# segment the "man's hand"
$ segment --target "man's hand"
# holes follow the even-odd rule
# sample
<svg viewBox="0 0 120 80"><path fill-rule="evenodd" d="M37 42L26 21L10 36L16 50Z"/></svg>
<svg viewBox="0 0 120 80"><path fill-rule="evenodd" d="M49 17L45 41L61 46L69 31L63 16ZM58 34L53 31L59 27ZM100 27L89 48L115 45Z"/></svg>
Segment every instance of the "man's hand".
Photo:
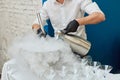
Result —
<svg viewBox="0 0 120 80"><path fill-rule="evenodd" d="M79 25L79 23L75 20L74 20L70 22L64 30L61 31L65 34L66 34L70 32L76 32Z"/></svg>
<svg viewBox="0 0 120 80"><path fill-rule="evenodd" d="M38 37L46 37L46 33L43 33L39 25L37 24L33 24L32 28L34 32L38 35L40 36Z"/></svg>
<svg viewBox="0 0 120 80"><path fill-rule="evenodd" d="M46 33L43 33L40 27L37 31L37 33L39 36L40 37L46 37Z"/></svg>
<svg viewBox="0 0 120 80"><path fill-rule="evenodd" d="M32 27L32 29L36 29L36 30L40 28L40 25L38 24L33 24Z"/></svg>

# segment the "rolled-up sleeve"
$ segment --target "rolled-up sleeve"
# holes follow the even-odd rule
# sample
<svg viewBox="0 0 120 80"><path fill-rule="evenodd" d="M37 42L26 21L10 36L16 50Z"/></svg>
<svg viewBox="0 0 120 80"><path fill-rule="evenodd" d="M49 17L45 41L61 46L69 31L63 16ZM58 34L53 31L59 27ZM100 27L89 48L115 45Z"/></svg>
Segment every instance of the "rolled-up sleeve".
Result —
<svg viewBox="0 0 120 80"><path fill-rule="evenodd" d="M48 18L47 7L45 3L44 6L40 9L39 13L40 13L42 25L45 25L46 21L49 17ZM36 18L34 22L32 23L35 24L39 24L38 19L36 14Z"/></svg>
<svg viewBox="0 0 120 80"><path fill-rule="evenodd" d="M83 0L81 3L81 10L85 11L86 13L91 14L94 12L102 12L100 13L104 14L100 8L99 7L97 3L96 2L92 2L92 0Z"/></svg>

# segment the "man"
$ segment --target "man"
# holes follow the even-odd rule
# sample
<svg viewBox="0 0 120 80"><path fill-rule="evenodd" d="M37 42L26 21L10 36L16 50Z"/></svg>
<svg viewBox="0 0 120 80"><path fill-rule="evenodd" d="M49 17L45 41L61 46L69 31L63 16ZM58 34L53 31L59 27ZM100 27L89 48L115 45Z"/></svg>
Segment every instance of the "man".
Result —
<svg viewBox="0 0 120 80"><path fill-rule="evenodd" d="M86 35L85 30L85 26L83 25L92 24L96 24L105 20L105 16L103 12L101 11L96 2L92 2L91 0L47 0L44 4L41 10L40 9L40 13L42 21L42 25L45 25L46 20L49 19L50 19L50 20L55 31L56 33L59 30L61 30L66 34L71 32L72 33L82 37L85 39L87 38ZM41 31L39 23L38 25L38 20L36 19L32 26L32 28L38 30L38 33L42 32ZM85 12L89 14L88 16L84 17Z"/></svg>

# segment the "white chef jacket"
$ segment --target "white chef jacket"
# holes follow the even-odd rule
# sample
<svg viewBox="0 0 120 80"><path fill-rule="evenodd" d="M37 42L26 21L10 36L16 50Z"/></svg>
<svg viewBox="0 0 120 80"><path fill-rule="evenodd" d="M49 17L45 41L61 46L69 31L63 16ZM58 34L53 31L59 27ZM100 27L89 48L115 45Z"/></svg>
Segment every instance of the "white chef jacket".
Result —
<svg viewBox="0 0 120 80"><path fill-rule="evenodd" d="M98 6L96 2L92 2L91 0L64 0L64 2L65 3L61 4L55 0L47 0L44 4L42 8L40 10L41 20L42 18L42 24L45 25L46 20L49 19L50 19L51 22L53 27L55 30L56 31L61 30L65 28L66 28L67 24L71 21L75 19L84 17L85 12L89 14L92 14L94 12L99 12L103 13ZM79 36L84 37L82 38L86 39L85 27L84 25L80 25L80 26L77 31L72 34L77 34ZM38 20L37 18L34 22L34 24L37 23L38 25Z"/></svg>

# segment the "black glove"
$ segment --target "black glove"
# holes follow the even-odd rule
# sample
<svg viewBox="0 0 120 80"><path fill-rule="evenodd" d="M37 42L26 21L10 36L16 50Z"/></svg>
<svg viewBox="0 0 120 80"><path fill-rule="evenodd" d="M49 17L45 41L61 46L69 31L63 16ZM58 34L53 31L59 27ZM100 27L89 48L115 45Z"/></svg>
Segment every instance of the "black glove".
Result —
<svg viewBox="0 0 120 80"><path fill-rule="evenodd" d="M79 25L79 23L75 20L74 20L70 22L64 30L61 31L65 34L66 34L70 32L76 32Z"/></svg>
<svg viewBox="0 0 120 80"><path fill-rule="evenodd" d="M46 37L46 33L43 33L40 27L37 31L37 33L39 36L40 37Z"/></svg>

